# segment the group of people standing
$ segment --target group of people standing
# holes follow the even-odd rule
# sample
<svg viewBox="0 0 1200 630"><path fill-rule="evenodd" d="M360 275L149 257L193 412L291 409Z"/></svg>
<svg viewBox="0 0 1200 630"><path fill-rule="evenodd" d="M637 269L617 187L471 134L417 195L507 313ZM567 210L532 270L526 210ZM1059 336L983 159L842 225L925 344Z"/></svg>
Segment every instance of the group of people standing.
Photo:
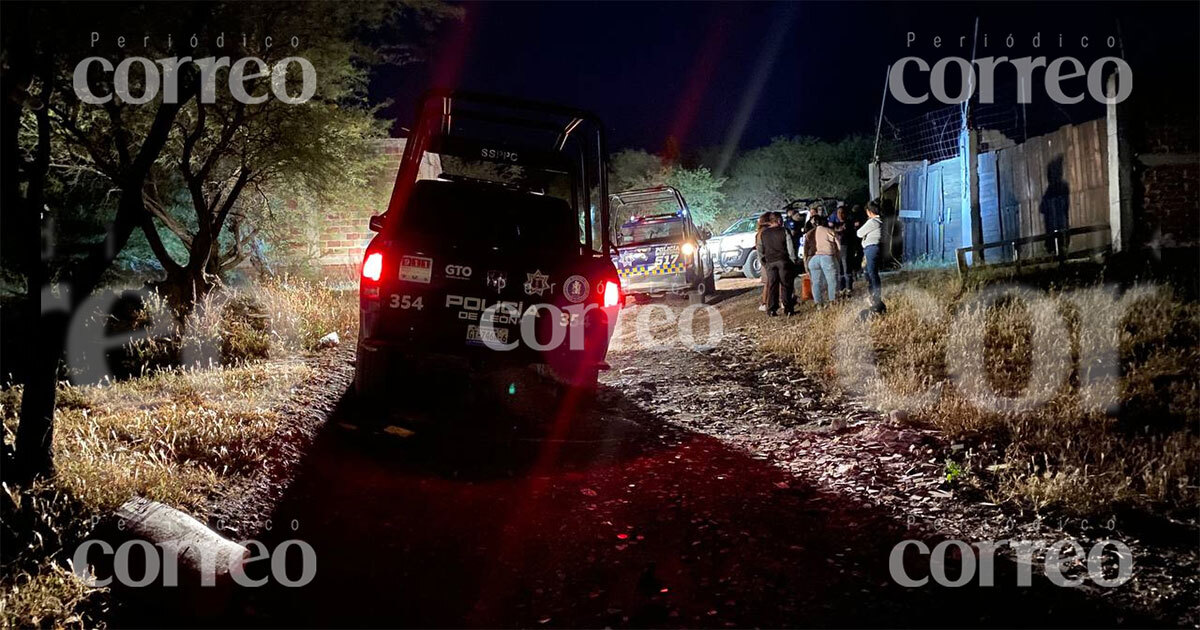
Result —
<svg viewBox="0 0 1200 630"><path fill-rule="evenodd" d="M854 281L860 272L865 273L873 311L881 311L879 267L883 225L879 215L878 201L871 201L865 209L858 205L849 208L839 201L835 213L827 215L824 205L816 204L809 208L807 218L800 209L789 209L786 218L781 212L767 212L758 217L756 245L762 267L764 288L760 309L776 317L782 304L784 315L792 315L795 311L794 285L797 268L808 271L814 301L818 308L825 308L840 298L851 296Z"/></svg>

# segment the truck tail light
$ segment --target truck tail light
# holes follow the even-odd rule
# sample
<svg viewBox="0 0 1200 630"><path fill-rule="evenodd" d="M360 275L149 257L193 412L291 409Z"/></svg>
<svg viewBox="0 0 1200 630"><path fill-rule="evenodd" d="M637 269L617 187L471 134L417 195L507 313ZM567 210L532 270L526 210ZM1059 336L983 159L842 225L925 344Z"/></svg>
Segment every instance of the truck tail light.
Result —
<svg viewBox="0 0 1200 630"><path fill-rule="evenodd" d="M370 253L366 258L363 264L362 271L362 277L367 280L378 282L382 274L383 258L381 253Z"/></svg>
<svg viewBox="0 0 1200 630"><path fill-rule="evenodd" d="M618 283L611 281L605 281L602 285L603 307L612 307L620 304L620 287Z"/></svg>
<svg viewBox="0 0 1200 630"><path fill-rule="evenodd" d="M685 242L681 248L681 253L685 256L691 256L695 253L696 249L695 245L690 242Z"/></svg>

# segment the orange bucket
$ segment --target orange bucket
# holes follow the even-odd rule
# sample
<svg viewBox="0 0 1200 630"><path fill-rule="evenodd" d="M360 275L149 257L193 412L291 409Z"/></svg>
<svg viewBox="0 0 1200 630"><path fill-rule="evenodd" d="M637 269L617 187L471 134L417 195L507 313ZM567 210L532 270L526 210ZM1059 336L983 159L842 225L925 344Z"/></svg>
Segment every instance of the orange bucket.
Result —
<svg viewBox="0 0 1200 630"><path fill-rule="evenodd" d="M807 274L802 274L801 300L812 300L813 296L810 276Z"/></svg>

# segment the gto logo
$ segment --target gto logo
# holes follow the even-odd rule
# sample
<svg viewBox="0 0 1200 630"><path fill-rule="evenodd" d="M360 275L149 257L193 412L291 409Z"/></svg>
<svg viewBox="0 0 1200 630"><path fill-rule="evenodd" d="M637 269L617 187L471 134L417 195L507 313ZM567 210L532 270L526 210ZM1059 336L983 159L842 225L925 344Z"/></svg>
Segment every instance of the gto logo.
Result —
<svg viewBox="0 0 1200 630"><path fill-rule="evenodd" d="M446 277L456 279L469 279L472 275L473 272L471 267L463 265L447 265L444 270Z"/></svg>
<svg viewBox="0 0 1200 630"><path fill-rule="evenodd" d="M228 68L228 90L235 99L245 104L260 104L268 99L267 93L251 94L247 87L247 81L270 76L270 92L280 101L290 104L305 103L314 95L317 81L315 68L307 59L300 57L283 58L272 67L258 57L244 57L231 64L230 56L193 59L189 57L171 57L153 61L145 57L129 57L116 64L102 57L94 56L83 59L75 66L72 85L76 96L85 103L96 105L108 103L115 98L119 103L144 104L156 98L161 90L164 103L178 103L178 76L180 67L189 62L200 68L201 103L216 103L217 69ZM113 94L96 95L88 81L89 71L94 64L98 64L104 73L112 73ZM295 63L300 69L302 81L300 93L293 97L287 91L288 67ZM140 66L143 79L141 95L132 94L130 87L130 75L134 66Z"/></svg>

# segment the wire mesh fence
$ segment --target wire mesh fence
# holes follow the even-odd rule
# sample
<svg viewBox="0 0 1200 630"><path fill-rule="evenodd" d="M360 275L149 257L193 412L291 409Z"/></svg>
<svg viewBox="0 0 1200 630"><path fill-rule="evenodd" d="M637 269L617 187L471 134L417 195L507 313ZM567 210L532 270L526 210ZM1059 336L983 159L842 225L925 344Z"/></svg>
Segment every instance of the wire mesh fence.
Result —
<svg viewBox="0 0 1200 630"><path fill-rule="evenodd" d="M959 139L962 127L962 109L958 106L948 106L905 120L893 121L885 114L880 127L880 160L887 162L928 160L934 162L955 157L959 150Z"/></svg>
<svg viewBox="0 0 1200 630"><path fill-rule="evenodd" d="M1024 142L1030 138L1052 132L1066 125L1082 123L1105 115L1103 106L1094 102L1065 106L1044 99L1027 103L1020 103L1015 86L997 88L997 102L989 103L972 102L967 110L967 126L980 132L981 150L986 151ZM879 158L886 162L929 160L935 162L958 156L965 107L961 105L946 105L914 116L911 109L899 108L889 115L886 105L880 125ZM886 104L895 107L894 101Z"/></svg>

